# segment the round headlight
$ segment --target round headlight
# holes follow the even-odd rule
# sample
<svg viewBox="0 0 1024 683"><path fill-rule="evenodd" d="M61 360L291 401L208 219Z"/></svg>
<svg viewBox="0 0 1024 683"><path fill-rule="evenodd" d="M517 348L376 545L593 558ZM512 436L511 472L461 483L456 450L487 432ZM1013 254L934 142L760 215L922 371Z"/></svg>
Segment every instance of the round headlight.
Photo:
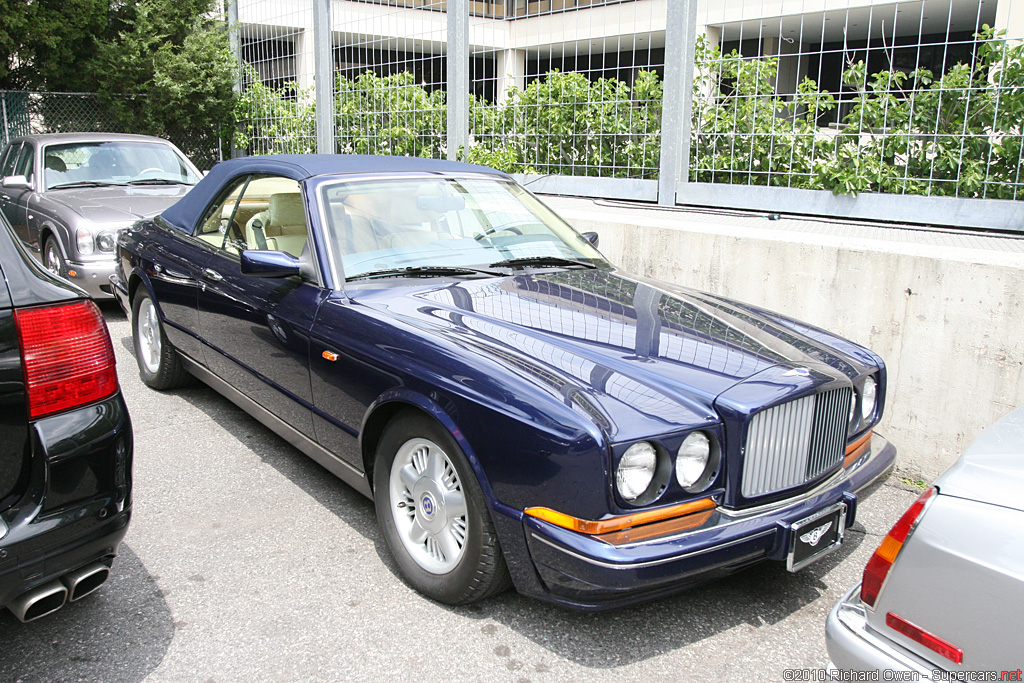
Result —
<svg viewBox="0 0 1024 683"><path fill-rule="evenodd" d="M654 446L647 442L638 442L629 447L620 460L616 473L616 482L619 493L626 501L633 501L640 497L649 487L653 479L657 464L657 455Z"/></svg>
<svg viewBox="0 0 1024 683"><path fill-rule="evenodd" d="M79 253L83 255L89 255L94 253L95 248L92 231L87 228L78 228L76 232L76 240Z"/></svg>
<svg viewBox="0 0 1024 683"><path fill-rule="evenodd" d="M107 231L98 234L96 238L96 244L100 250L109 252L114 250L115 240L115 233Z"/></svg>
<svg viewBox="0 0 1024 683"><path fill-rule="evenodd" d="M861 415L864 420L869 419L875 410L877 387L877 383L873 377L869 377L865 379L862 391L861 400Z"/></svg>
<svg viewBox="0 0 1024 683"><path fill-rule="evenodd" d="M701 478L705 471L711 454L711 446L709 438L702 432L694 432L687 436L678 451L676 459L676 477L679 484L685 488L689 488Z"/></svg>

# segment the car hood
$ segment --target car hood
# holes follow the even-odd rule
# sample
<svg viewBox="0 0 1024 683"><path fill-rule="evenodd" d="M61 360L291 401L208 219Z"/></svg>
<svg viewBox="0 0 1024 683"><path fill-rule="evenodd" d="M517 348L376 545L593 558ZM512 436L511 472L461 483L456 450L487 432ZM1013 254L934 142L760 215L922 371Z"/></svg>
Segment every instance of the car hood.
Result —
<svg viewBox="0 0 1024 683"><path fill-rule="evenodd" d="M50 190L45 195L48 200L72 210L91 222L98 223L133 222L139 219L151 217L160 213L175 203L191 189L190 185L163 185L159 186L124 186L77 188Z"/></svg>
<svg viewBox="0 0 1024 683"><path fill-rule="evenodd" d="M445 334L463 346L488 355L569 402L580 402L580 408L612 437L629 438L718 421L714 399L732 386L773 366L813 366L853 378L873 363L870 354L854 344L835 338L851 350L865 353L861 359L828 343L829 334L736 302L610 270L573 270L529 274L497 279L467 280L420 287L381 283L366 291L349 292L361 304L382 308L431 333Z"/></svg>
<svg viewBox="0 0 1024 683"><path fill-rule="evenodd" d="M1024 407L1015 410L994 424L968 447L953 466L934 482L941 494L973 500L1024 511L1024 500L1020 494L1024 489Z"/></svg>

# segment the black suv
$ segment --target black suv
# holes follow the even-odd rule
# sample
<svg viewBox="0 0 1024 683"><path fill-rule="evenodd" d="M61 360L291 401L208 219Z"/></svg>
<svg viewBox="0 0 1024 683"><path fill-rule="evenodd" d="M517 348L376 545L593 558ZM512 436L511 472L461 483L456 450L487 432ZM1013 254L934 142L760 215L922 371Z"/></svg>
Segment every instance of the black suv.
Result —
<svg viewBox="0 0 1024 683"><path fill-rule="evenodd" d="M95 590L105 581L130 519L133 444L130 418L117 382L113 350L105 322L95 303L81 289L48 273L28 255L5 218L0 217L0 607L6 606L23 622L39 618Z"/></svg>

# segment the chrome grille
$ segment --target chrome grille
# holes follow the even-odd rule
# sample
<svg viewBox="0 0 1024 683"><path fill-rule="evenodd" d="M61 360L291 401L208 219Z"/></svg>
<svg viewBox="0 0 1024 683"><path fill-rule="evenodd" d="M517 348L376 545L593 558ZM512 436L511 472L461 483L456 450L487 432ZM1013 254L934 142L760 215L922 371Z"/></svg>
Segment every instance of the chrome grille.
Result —
<svg viewBox="0 0 1024 683"><path fill-rule="evenodd" d="M748 429L741 489L742 495L749 498L797 486L813 479L837 465L843 457L847 424L853 389L847 387L809 396L779 405L754 415Z"/></svg>

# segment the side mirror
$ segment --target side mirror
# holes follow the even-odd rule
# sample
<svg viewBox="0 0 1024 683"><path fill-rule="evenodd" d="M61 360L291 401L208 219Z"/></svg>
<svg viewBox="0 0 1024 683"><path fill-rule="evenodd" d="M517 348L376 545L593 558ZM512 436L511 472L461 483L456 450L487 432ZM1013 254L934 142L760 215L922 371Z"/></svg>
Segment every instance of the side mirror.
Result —
<svg viewBox="0 0 1024 683"><path fill-rule="evenodd" d="M593 247L597 248L599 243L599 236L597 232L584 232L581 236L589 242Z"/></svg>
<svg viewBox="0 0 1024 683"><path fill-rule="evenodd" d="M241 253L240 269L242 274L266 278L279 278L302 274L302 264L299 259L285 252L280 251L246 250Z"/></svg>
<svg viewBox="0 0 1024 683"><path fill-rule="evenodd" d="M3 177L2 183L3 187L16 188L30 188L31 186L26 176L22 175L15 175L11 176Z"/></svg>

